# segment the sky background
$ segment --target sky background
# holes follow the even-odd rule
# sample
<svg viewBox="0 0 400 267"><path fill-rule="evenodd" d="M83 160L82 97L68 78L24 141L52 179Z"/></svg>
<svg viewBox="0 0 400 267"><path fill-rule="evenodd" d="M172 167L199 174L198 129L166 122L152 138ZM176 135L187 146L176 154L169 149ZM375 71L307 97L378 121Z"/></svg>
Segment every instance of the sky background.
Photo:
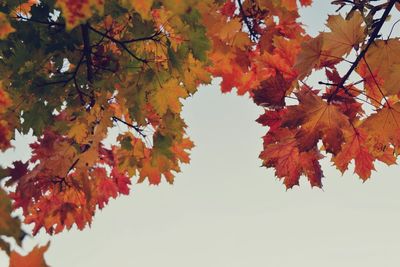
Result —
<svg viewBox="0 0 400 267"><path fill-rule="evenodd" d="M239 97L234 94L220 94L217 82L212 85L202 87L194 97L186 101L183 113L189 127L188 132L197 145L193 151L191 164L183 167L173 186L163 183L159 186L134 185L130 196L113 200L103 211L97 212L93 225L82 232L74 230L52 237L51 246L45 258L52 267L162 266L169 267L198 267L213 266L224 267L259 266L336 267L340 266L387 267L400 266L399 252L400 248L400 205L399 190L400 186L399 167L378 165L371 179L364 183L355 176L352 167L344 176L332 166L328 158L322 162L325 176L323 189L312 189L303 177L301 186L288 191L274 176L273 171L262 168L258 155L262 148L262 137L267 131L254 121L263 112L246 97ZM323 29L327 14L334 11L328 1L320 0L311 8L302 11L304 22L314 34ZM26 157L26 139L18 138L15 152L0 156L0 162L7 162L16 157ZM44 234L39 234L36 240L26 239L25 246L27 251L37 242L44 244L50 238ZM0 253L0 267L7 267L7 257Z"/></svg>

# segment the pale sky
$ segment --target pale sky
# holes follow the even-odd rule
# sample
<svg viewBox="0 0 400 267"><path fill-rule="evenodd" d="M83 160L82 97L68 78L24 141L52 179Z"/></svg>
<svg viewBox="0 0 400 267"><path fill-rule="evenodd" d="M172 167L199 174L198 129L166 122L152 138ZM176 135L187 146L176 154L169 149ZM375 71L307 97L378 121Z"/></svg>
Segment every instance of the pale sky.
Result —
<svg viewBox="0 0 400 267"><path fill-rule="evenodd" d="M400 200L398 191L400 187L399 167L378 165L371 179L364 183L355 176L352 168L343 176L331 164L328 157L323 161L324 179L324 190L312 189L303 177L301 186L288 191L274 176L273 171L262 168L258 155L262 148L261 136L267 131L254 121L263 112L246 97L239 97L234 94L221 94L216 82L214 85L200 88L199 92L185 103L184 116L189 127L188 132L197 145L193 151L191 164L183 167L183 172L177 175L175 184L171 186L166 183L150 187L146 183L132 186L131 196L115 199L102 211L97 213L92 227L81 232L74 230L54 236L46 258L52 267L107 267L111 266L170 267L240 267L245 266L262 267L336 267L340 266L385 267L400 266L399 252L400 248ZM323 29L330 1L318 1L314 7L303 12L305 24L312 26L313 33ZM35 240L26 239L25 247L28 251L36 242L43 244L50 238L41 232ZM0 267L7 267L7 258L0 253ZM0 158L0 162L4 162L14 156L9 154ZM23 151L23 141L19 140L16 145Z"/></svg>

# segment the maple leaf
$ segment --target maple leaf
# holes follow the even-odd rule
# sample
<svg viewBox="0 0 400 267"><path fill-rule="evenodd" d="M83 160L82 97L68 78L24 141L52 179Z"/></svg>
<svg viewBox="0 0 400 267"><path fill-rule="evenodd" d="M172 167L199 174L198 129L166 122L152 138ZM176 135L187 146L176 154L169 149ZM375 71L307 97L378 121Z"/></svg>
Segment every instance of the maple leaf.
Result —
<svg viewBox="0 0 400 267"><path fill-rule="evenodd" d="M182 138L184 139L180 142L175 142L171 148L171 150L178 160L182 162L183 163L189 163L190 161L189 153L185 150L189 150L193 148L194 147L194 143L188 138Z"/></svg>
<svg viewBox="0 0 400 267"><path fill-rule="evenodd" d="M9 176L11 176L11 178L7 181L6 185L9 186L13 185L14 184L20 180L28 171L28 167L29 163L28 162L24 163L20 161L17 161L13 162L13 168L7 168L6 170Z"/></svg>
<svg viewBox="0 0 400 267"><path fill-rule="evenodd" d="M203 64L198 60L194 58L192 54L189 54L188 58L187 59L187 65L185 70L184 71L184 82L185 86L188 90L188 92L193 93L197 90L197 87L201 84L207 84L211 82L211 80L210 73L205 69L204 68Z"/></svg>
<svg viewBox="0 0 400 267"><path fill-rule="evenodd" d="M361 126L364 129L372 136L376 137L378 141L379 140L384 144L393 144L397 150L400 146L400 101L392 105L386 106L374 113L364 120Z"/></svg>
<svg viewBox="0 0 400 267"><path fill-rule="evenodd" d="M221 14L228 17L233 16L234 13L236 9L236 5L235 1L231 0L227 0L223 5L221 9Z"/></svg>
<svg viewBox="0 0 400 267"><path fill-rule="evenodd" d="M263 162L264 167L274 167L276 176L279 178L283 178L285 184L288 189L299 184L300 175L305 174L309 179L311 186L322 187L321 180L323 175L318 160L323 157L316 150L312 150L305 152L300 152L294 133L286 129L282 129L275 133L273 142L266 144L264 142L264 151L259 155Z"/></svg>
<svg viewBox="0 0 400 267"><path fill-rule="evenodd" d="M97 10L100 14L103 13L104 6L105 2L104 0L87 0L83 1L79 0L57 0L56 4L62 11L64 17L66 21L66 29L71 30L79 24L84 22L93 15L92 9Z"/></svg>
<svg viewBox="0 0 400 267"><path fill-rule="evenodd" d="M396 94L400 92L398 71L400 67L400 60L395 55L400 52L400 40L397 38L393 38L388 40L377 40L367 52L363 62L357 70L360 75L368 82L367 89L372 97L376 96L378 100L384 96Z"/></svg>
<svg viewBox="0 0 400 267"><path fill-rule="evenodd" d="M139 177L138 183L144 182L145 178L148 178L149 183L153 185L157 185L161 182L161 178L163 174L164 174L166 178L170 177L170 173L163 173L159 166L169 164L168 161L165 156L153 156L153 160L147 159L143 162L143 163L140 174L140 179Z"/></svg>
<svg viewBox="0 0 400 267"><path fill-rule="evenodd" d="M332 158L332 160L337 168L343 173L348 167L350 161L354 159L355 163L355 173L357 173L361 179L366 180L371 176L371 171L375 169L373 164L374 158L369 151L367 145L367 139L368 135L361 127L360 129L356 129L351 133L346 133L345 140L340 152L336 156Z"/></svg>
<svg viewBox="0 0 400 267"><path fill-rule="evenodd" d="M352 9L346 18L340 15L330 16L327 23L330 31L313 38L306 34L306 27L299 22L299 7L311 5L311 0L238 1L128 0L68 0L30 1L2 1L0 17L0 150L8 149L15 130L25 133L32 131L38 140L31 145L33 153L28 163L17 162L0 174L10 194L0 198L6 223L0 232L18 239L20 229L7 229L9 222L19 227L17 219L10 217L11 197L14 209L21 208L26 222L34 224L33 234L43 229L51 235L76 225L79 230L91 224L97 208L103 208L113 198L130 192L131 176L136 176L138 183L148 180L150 184L158 184L163 180L173 184L175 173L180 171L181 163L188 163L193 143L186 135L186 125L181 116L182 100L196 93L200 85L211 83L211 77L222 78L221 89L225 93L235 88L240 96L246 94L265 111L256 121L269 128L263 139L264 148L260 155L265 167L272 167L288 189L299 184L300 176L305 175L312 186L322 187L321 150L332 155L332 160L340 171L345 171L351 161L355 161L355 172L364 180L370 176L375 159L390 165L395 163L400 148L399 113L399 37L379 41L380 31L395 3L391 0L384 6L367 0L361 9L354 3L347 3ZM324 66L327 82L319 82L327 86L317 91L310 90L304 79ZM121 129L116 138L120 144L105 148L103 142L112 126ZM347 72L339 74L334 64L351 63ZM364 111L365 98L377 109L372 115ZM287 106L285 98L297 98L299 104ZM360 81L349 80L355 70L362 77ZM0 237L0 247L8 250L9 244ZM62 13L58 19L51 12L59 9ZM3 178L10 175L8 182Z"/></svg>
<svg viewBox="0 0 400 267"><path fill-rule="evenodd" d="M288 90L290 89L291 85L288 81L284 79L282 73L277 73L275 76L261 82L260 87L256 90L253 91L253 99L256 104L262 106L266 107L279 108L285 106L285 97Z"/></svg>
<svg viewBox="0 0 400 267"><path fill-rule="evenodd" d="M351 18L347 20L340 15L329 16L327 23L327 26L330 28L331 32L323 33L323 44L322 49L327 56L332 57L332 61L337 61L343 56L348 54L352 49L357 47L365 38L365 32L364 34L365 26L361 24L363 24L363 18L359 12L354 12L351 17Z"/></svg>
<svg viewBox="0 0 400 267"><path fill-rule="evenodd" d="M256 121L264 126L269 126L269 130L273 132L274 131L278 129L281 125L282 121L282 117L284 113L288 110L282 109L281 110L273 111L266 110L264 114L261 115Z"/></svg>
<svg viewBox="0 0 400 267"><path fill-rule="evenodd" d="M176 80L171 79L165 83L160 87L156 91L153 96L153 100L154 106L159 115L163 115L169 110L175 113L180 113L182 105L179 98L185 98L189 95L184 88L180 86Z"/></svg>
<svg viewBox="0 0 400 267"><path fill-rule="evenodd" d="M315 67L319 65L322 51L323 38L321 34L316 37L306 42L302 43L301 50L298 56L294 67L298 72L298 79L300 80L309 75L311 71Z"/></svg>
<svg viewBox="0 0 400 267"><path fill-rule="evenodd" d="M280 0L282 6L291 11L295 11L297 8L297 0Z"/></svg>
<svg viewBox="0 0 400 267"><path fill-rule="evenodd" d="M68 137L73 138L75 139L77 143L81 144L85 142L86 139L87 141L88 135L88 127L87 127L89 123L86 121L79 121L73 125L70 130L68 134Z"/></svg>
<svg viewBox="0 0 400 267"><path fill-rule="evenodd" d="M308 89L304 89L296 94L300 105L288 107L288 111L284 116L282 126L295 127L300 126L300 130L298 135L300 139L300 146L305 150L314 146L319 138L321 138L327 150L336 151L335 148L340 147L343 131L350 128L348 117L343 114L335 105L328 103Z"/></svg>
<svg viewBox="0 0 400 267"><path fill-rule="evenodd" d="M48 250L50 243L48 243L44 246L40 246L42 247L37 246L33 248L33 249L30 253L25 256L21 256L21 255L14 251L11 253L10 258L10 267L49 267L46 262L44 258L44 253Z"/></svg>
<svg viewBox="0 0 400 267"><path fill-rule="evenodd" d="M29 17L31 16L31 12L32 6L37 5L39 4L39 0L29 0L25 3L23 3L18 6L11 12L11 16L14 17Z"/></svg>
<svg viewBox="0 0 400 267"><path fill-rule="evenodd" d="M65 189L60 192L56 190L63 187L61 183L49 187L47 195L36 197L36 201L25 208L24 212L25 220L24 222L28 224L34 223L33 233L35 236L42 227L50 234L56 234L65 229L70 229L75 223L79 229L83 229L89 222L90 225L95 206L89 206L85 197L85 193L70 186L65 187ZM14 195L13 197L17 204L21 201L21 195Z"/></svg>
<svg viewBox="0 0 400 267"><path fill-rule="evenodd" d="M125 195L128 195L130 191L129 186L131 183L131 181L129 177L124 173L119 171L115 168L114 167L111 173L111 176L113 180L117 187L118 192Z"/></svg>
<svg viewBox="0 0 400 267"><path fill-rule="evenodd" d="M372 73L372 71L368 65L364 61L359 64L357 68L357 72L364 80L364 88L366 92L366 96L369 98L371 103L376 107L380 107L382 99L384 98L384 94L382 90L384 84L384 80L378 75L379 71L379 69L375 69L374 73Z"/></svg>

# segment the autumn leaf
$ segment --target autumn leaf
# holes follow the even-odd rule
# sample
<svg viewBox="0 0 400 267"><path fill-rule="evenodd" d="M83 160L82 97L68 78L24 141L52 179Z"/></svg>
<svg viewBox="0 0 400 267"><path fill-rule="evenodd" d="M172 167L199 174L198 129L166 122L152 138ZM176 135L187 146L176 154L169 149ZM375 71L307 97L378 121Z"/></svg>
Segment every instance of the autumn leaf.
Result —
<svg viewBox="0 0 400 267"><path fill-rule="evenodd" d="M321 58L323 39L322 35L318 35L317 37L303 43L301 51L298 56L294 67L298 72L298 78L300 80L309 75L312 69L319 65Z"/></svg>
<svg viewBox="0 0 400 267"><path fill-rule="evenodd" d="M28 171L29 162L24 163L20 161L15 161L14 163L13 161L13 166L6 169L7 174L11 177L7 182L6 184L10 186L14 184L20 180Z"/></svg>
<svg viewBox="0 0 400 267"><path fill-rule="evenodd" d="M38 5L40 1L36 0L29 0L22 4L20 0L20 5L19 5L11 12L11 16L14 17L27 17L31 16L31 10L34 5Z"/></svg>
<svg viewBox="0 0 400 267"><path fill-rule="evenodd" d="M260 87L256 90L253 91L254 95L253 98L255 103L260 106L278 108L285 106L285 97L288 90L290 89L291 85L288 81L284 79L281 73L277 73L275 76L261 82Z"/></svg>
<svg viewBox="0 0 400 267"><path fill-rule="evenodd" d="M343 173L347 170L350 161L354 159L355 165L355 173L357 173L361 179L366 180L371 176L371 171L375 170L373 162L374 162L374 158L369 151L367 145L367 138L368 136L364 129L360 128L361 129L354 129L351 133L346 133L345 137L345 141L342 146L341 150L332 160L337 168Z"/></svg>
<svg viewBox="0 0 400 267"><path fill-rule="evenodd" d="M184 138L181 142L175 142L171 148L171 151L176 155L177 159L183 163L189 163L190 161L190 159L189 154L187 150L189 150L193 148L194 147L194 143L188 138Z"/></svg>
<svg viewBox="0 0 400 267"><path fill-rule="evenodd" d="M277 140L273 143L266 145L264 151L260 154L260 158L263 160L263 166L268 167L274 167L276 176L283 179L286 187L291 188L296 185L299 185L300 175L305 174L308 178L312 186L322 187L321 180L323 175L318 160L323 157L316 151L301 152L298 148L294 133L287 130L283 129L276 135Z"/></svg>
<svg viewBox="0 0 400 267"><path fill-rule="evenodd" d="M74 0L57 0L57 5L62 11L62 13L66 21L66 29L71 30L78 25L85 22L89 18L93 15L93 10L97 10L101 14L103 13L105 1L103 0L88 0L84 1Z"/></svg>
<svg viewBox="0 0 400 267"><path fill-rule="evenodd" d="M338 61L343 56L348 54L352 49L357 47L365 38L363 19L359 12L354 12L350 19L347 20L340 15L329 16L327 23L327 26L330 28L331 32L323 33L323 42L322 49L327 56L332 57L332 61Z"/></svg>
<svg viewBox="0 0 400 267"><path fill-rule="evenodd" d="M10 267L48 267L48 266L44 258L44 253L48 250L50 243L47 243L47 245L39 247L40 246L36 246L30 253L25 256L21 256L21 255L14 251L11 253L10 258Z"/></svg>
<svg viewBox="0 0 400 267"><path fill-rule="evenodd" d="M151 18L151 14L150 11L153 4L153 0L121 0L121 4L125 7L129 8L133 8L134 10L140 14L143 19L149 19Z"/></svg>
<svg viewBox="0 0 400 267"><path fill-rule="evenodd" d="M5 13L0 12L0 39L6 39L10 33L15 32L15 30L10 24Z"/></svg>
<svg viewBox="0 0 400 267"><path fill-rule="evenodd" d="M328 17L328 31L313 37L309 35L309 26L302 24L300 8L311 5L312 0L236 1L162 0L158 1L130 0L68 0L30 1L2 1L0 7L0 150L9 149L16 132L32 133L35 140L30 146L32 154L27 163L16 159L9 168L0 169L0 211L3 222L0 227L0 247L9 251L8 235L20 243L23 233L19 220L10 215L16 208L21 210L25 224L32 224L34 235L43 230L52 235L76 227L81 230L92 224L96 211L105 207L110 200L129 193L133 189L132 180L157 185L165 181L172 184L182 165L190 162L190 151L194 145L186 132L187 126L181 113L184 98L195 97L202 84L209 84L213 78L220 81L220 90L225 93L236 89L237 95L247 95L263 113L257 120L266 130L260 155L263 166L275 169L275 174L289 189L298 184L303 175L307 178L311 186L322 187L321 152L332 161L341 172L346 171L353 160L357 176L364 180L370 177L376 159L389 165L395 164L400 149L399 112L400 42L394 31L387 33L380 31L397 3L392 0L382 4L377 1L352 2L333 1L342 12ZM108 134L116 142L109 145ZM53 10L61 10L58 17ZM38 266L46 266L41 260Z"/></svg>
<svg viewBox="0 0 400 267"><path fill-rule="evenodd" d="M376 107L380 107L382 100L385 96L385 94L383 90L384 80L378 75L379 69L372 70L370 66L366 64L366 61L362 61L357 68L357 72L364 80L364 87L366 94L366 95L370 100L371 103Z"/></svg>
<svg viewBox="0 0 400 267"><path fill-rule="evenodd" d="M182 103L181 105L180 99L187 98L188 94L184 88L180 86L176 80L171 79L158 88L156 92L154 93L153 98L154 107L160 116L164 115L168 110L178 114L181 110Z"/></svg>
<svg viewBox="0 0 400 267"><path fill-rule="evenodd" d="M290 127L299 127L300 146L306 150L315 145L320 137L325 145L326 149L335 151L342 141L343 131L350 127L348 117L343 114L335 105L323 101L322 98L307 89L304 89L296 94L300 105L288 107L288 111L284 116L282 125Z"/></svg>
<svg viewBox="0 0 400 267"><path fill-rule="evenodd" d="M400 104L399 102L392 105L384 107L364 120L361 126L366 131L372 136L376 137L381 142L386 145L393 144L397 150L400 145Z"/></svg>
<svg viewBox="0 0 400 267"><path fill-rule="evenodd" d="M378 98L378 100L383 98L383 96L393 95L400 92L400 88L398 85L400 81L398 77L398 71L400 67L400 60L395 55L400 52L400 40L397 38L393 38L388 40L377 40L367 52L364 60L358 69L358 73L368 82L367 90L370 90L370 95ZM380 90L383 92L376 92ZM375 84L378 83L378 86Z"/></svg>

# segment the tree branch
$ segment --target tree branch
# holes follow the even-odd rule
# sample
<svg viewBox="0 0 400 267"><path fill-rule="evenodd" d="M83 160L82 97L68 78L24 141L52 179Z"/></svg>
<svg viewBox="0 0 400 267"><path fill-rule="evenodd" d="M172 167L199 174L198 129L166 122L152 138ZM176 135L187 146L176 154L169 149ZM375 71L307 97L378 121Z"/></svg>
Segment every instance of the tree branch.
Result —
<svg viewBox="0 0 400 267"><path fill-rule="evenodd" d="M349 78L352 73L358 65L361 60L363 59L371 45L378 36L378 35L390 12L393 7L398 0L390 0L380 20L379 21L376 25L366 45L358 56L350 68L347 72L342 78L340 82L337 86L336 89L328 99L328 103L330 103L337 94L340 89L346 89L344 85Z"/></svg>
<svg viewBox="0 0 400 267"><path fill-rule="evenodd" d="M60 26L65 27L65 24L52 21L44 21L38 20L31 18L24 17L20 15L15 16L17 17L10 17L13 19L18 19L25 22L32 22L45 25L52 26Z"/></svg>
<svg viewBox="0 0 400 267"><path fill-rule="evenodd" d="M146 136L143 132L143 130L139 128L139 127L125 121L118 117L114 116L113 115L112 119L117 122L117 121L122 123L129 127L133 128L138 134L144 138L146 138Z"/></svg>
<svg viewBox="0 0 400 267"><path fill-rule="evenodd" d="M162 33L161 31L158 31L153 34L149 36L145 37L137 38L133 38L129 40L124 40L120 42L127 44L128 43L138 42L141 41L145 41L150 40L157 41L157 39L154 39Z"/></svg>
<svg viewBox="0 0 400 267"><path fill-rule="evenodd" d="M82 24L81 27L83 42L84 46L83 51L84 56L86 60L87 72L87 79L89 83L93 83L93 66L91 54L92 54L91 46L90 42L89 29L90 26L89 23L84 23L86 24Z"/></svg>
<svg viewBox="0 0 400 267"><path fill-rule="evenodd" d="M124 42L125 41L118 40L113 37L106 34L96 29L89 25L89 29L96 33L97 34L106 38L118 45L123 49L130 55L137 60L145 64L148 64L148 60L144 59L141 58L137 56L128 48Z"/></svg>
<svg viewBox="0 0 400 267"><path fill-rule="evenodd" d="M250 22L249 19L245 13L241 0L237 0L239 8L239 10L244 22L246 25L249 31L250 36L255 40L259 39L258 38L258 36L256 32L255 33L253 27Z"/></svg>

